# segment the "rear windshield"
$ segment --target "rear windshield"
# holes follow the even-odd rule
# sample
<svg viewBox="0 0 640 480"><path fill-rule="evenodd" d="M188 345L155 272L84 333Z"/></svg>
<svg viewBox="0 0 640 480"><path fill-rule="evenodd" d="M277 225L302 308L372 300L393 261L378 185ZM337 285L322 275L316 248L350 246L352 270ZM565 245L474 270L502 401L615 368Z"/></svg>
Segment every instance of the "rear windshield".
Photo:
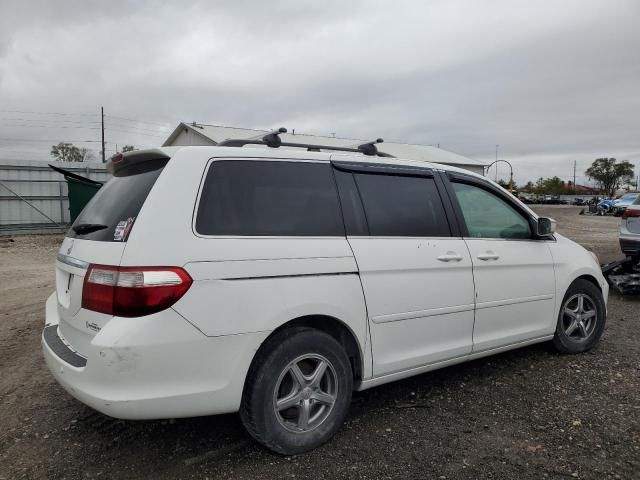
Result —
<svg viewBox="0 0 640 480"><path fill-rule="evenodd" d="M107 182L100 189L81 212L68 232L68 236L78 238L97 241L120 242L125 241L150 191L168 160L163 159L132 164L121 169Z"/></svg>

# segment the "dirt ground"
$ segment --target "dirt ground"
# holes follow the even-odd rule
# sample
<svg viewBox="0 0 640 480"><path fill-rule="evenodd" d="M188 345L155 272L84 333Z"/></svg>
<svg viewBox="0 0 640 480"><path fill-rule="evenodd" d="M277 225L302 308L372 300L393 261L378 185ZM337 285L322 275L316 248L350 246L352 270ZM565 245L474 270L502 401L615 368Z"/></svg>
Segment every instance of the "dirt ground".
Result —
<svg viewBox="0 0 640 480"><path fill-rule="evenodd" d="M21 236L12 242L0 238L0 480L31 478L72 479L104 478L159 479L195 478L202 479L270 478L455 479L542 479L547 478L640 479L640 300L611 293L607 328L599 348L590 353L573 356L559 356L547 345L539 345L452 367L355 394L349 419L333 441L309 454L293 457L275 456L252 442L243 430L237 415L147 422L120 421L98 414L66 394L49 375L40 352L40 337L44 319L44 301L54 288L53 261L61 236ZM621 257L617 241L618 218L578 216L579 207L537 207L538 212L558 219L559 231L596 252L603 263Z"/></svg>

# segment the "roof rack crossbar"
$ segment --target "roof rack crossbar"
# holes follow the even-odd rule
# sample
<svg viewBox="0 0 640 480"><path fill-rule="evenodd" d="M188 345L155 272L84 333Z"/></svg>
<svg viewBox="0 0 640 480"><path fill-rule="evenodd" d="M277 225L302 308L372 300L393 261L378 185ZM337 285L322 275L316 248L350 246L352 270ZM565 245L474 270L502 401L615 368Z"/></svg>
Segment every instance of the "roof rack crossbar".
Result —
<svg viewBox="0 0 640 480"><path fill-rule="evenodd" d="M377 143L383 143L383 139L382 138L378 138L375 140L364 144L358 145L357 149L366 155L368 155L373 156L378 155L379 152L376 146Z"/></svg>
<svg viewBox="0 0 640 480"><path fill-rule="evenodd" d="M324 150L361 153L365 155L394 158L394 156L378 150L375 144L383 142L383 139L379 138L373 141L361 145L356 148L313 144L286 142L282 141L279 135L288 131L283 127L275 131L269 133L260 140L252 139L231 139L225 140L217 144L218 146L233 147L242 147L246 145L265 145L272 148L278 148L281 146L303 148L309 151L318 152Z"/></svg>
<svg viewBox="0 0 640 480"><path fill-rule="evenodd" d="M286 133L288 129L282 127L277 130L270 133L264 136L262 140L266 143L265 144L272 148L277 148L282 145L282 141L279 135L282 133Z"/></svg>

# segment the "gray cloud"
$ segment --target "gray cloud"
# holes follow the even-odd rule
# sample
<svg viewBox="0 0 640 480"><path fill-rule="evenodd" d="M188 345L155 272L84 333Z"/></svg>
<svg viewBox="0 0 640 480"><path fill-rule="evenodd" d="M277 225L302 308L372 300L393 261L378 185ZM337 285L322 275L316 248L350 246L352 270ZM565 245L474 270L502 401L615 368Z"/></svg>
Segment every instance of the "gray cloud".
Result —
<svg viewBox="0 0 640 480"><path fill-rule="evenodd" d="M0 10L0 157L47 158L49 143L36 140L92 140L87 145L97 149L99 105L106 106L108 151L125 142L145 146L158 144L180 120L263 128L285 125L303 132L365 138L383 137L389 140L434 144L480 160L491 161L498 143L501 157L513 161L518 181L555 174L567 178L577 160L579 176L594 158L607 155L640 162L640 90L640 35L636 32L640 19L640 4L633 0L595 1L580 0L540 4L522 1L338 2L126 2L5 2ZM65 113L74 115L23 114L11 111Z"/></svg>

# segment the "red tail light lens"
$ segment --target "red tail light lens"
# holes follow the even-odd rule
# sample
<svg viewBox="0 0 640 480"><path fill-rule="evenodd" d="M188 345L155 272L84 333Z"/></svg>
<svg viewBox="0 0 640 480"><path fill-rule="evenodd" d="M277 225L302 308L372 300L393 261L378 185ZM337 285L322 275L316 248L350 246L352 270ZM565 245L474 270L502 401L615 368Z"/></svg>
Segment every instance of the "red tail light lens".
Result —
<svg viewBox="0 0 640 480"><path fill-rule="evenodd" d="M623 214L622 218L624 219L634 217L640 217L640 209L632 208L626 208Z"/></svg>
<svg viewBox="0 0 640 480"><path fill-rule="evenodd" d="M82 299L82 308L116 316L129 317L136 317L152 314L168 308L180 299L191 286L192 280L186 271L178 267L117 267L101 265L90 265L84 279Z"/></svg>

